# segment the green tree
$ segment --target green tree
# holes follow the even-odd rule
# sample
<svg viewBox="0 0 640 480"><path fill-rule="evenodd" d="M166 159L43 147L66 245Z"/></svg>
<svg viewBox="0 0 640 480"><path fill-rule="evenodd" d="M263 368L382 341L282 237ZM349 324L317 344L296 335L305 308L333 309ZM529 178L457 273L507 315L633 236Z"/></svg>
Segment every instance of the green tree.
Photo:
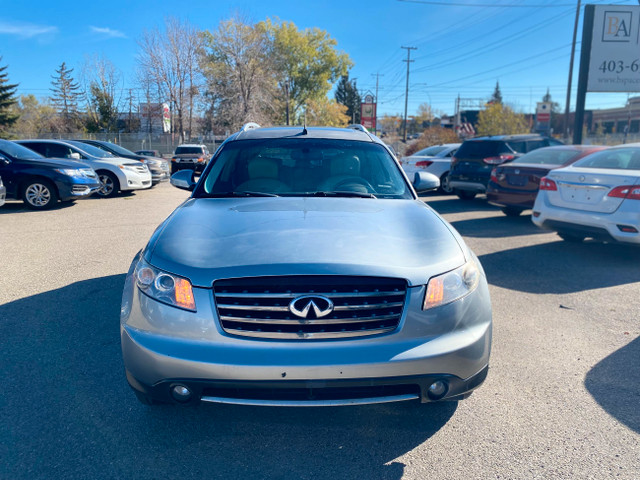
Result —
<svg viewBox="0 0 640 480"><path fill-rule="evenodd" d="M361 98L357 88L355 79L350 81L348 75L342 76L337 85L334 97L337 102L347 107L346 114L352 123L361 124Z"/></svg>
<svg viewBox="0 0 640 480"><path fill-rule="evenodd" d="M52 93L51 100L53 104L62 118L63 122L64 131L68 132L72 132L77 130L79 126L79 111L78 106L81 95L80 86L74 80L72 76L73 69L68 69L64 61L58 70L56 70L56 75L52 77Z"/></svg>
<svg viewBox="0 0 640 480"><path fill-rule="evenodd" d="M307 104L306 115L306 125L312 126L346 127L352 119L347 114L347 107L339 103L335 100L330 100L325 97L324 98L309 100Z"/></svg>
<svg viewBox="0 0 640 480"><path fill-rule="evenodd" d="M17 102L15 95L18 84L9 84L7 71L7 66L2 66L0 69L0 134L4 133L10 127L15 124L18 119L19 115L16 114L13 107Z"/></svg>
<svg viewBox="0 0 640 480"><path fill-rule="evenodd" d="M35 137L45 133L58 133L62 131L62 122L55 109L48 101L40 102L33 94L22 95L14 108L19 117L12 130L19 134L31 137Z"/></svg>
<svg viewBox="0 0 640 480"><path fill-rule="evenodd" d="M118 113L115 107L113 98L109 92L101 87L96 83L90 84L90 95L89 102L91 115L86 124L88 132L114 132L117 128Z"/></svg>
<svg viewBox="0 0 640 480"><path fill-rule="evenodd" d="M503 100L501 92L499 85L499 83L497 80L496 85L496 86L489 102L491 104L502 104Z"/></svg>
<svg viewBox="0 0 640 480"><path fill-rule="evenodd" d="M490 105L484 110L480 112L478 117L477 132L478 135L502 135L526 133L529 130L524 115L516 113L510 108L499 103L495 103Z"/></svg>
<svg viewBox="0 0 640 480"><path fill-rule="evenodd" d="M318 28L299 30L295 23L268 19L259 24L265 31L270 41L270 55L275 65L275 76L279 89L280 105L284 105L284 110L280 112L280 118L286 121L287 112L294 118L300 111L301 107L311 100L318 100L326 96L333 85L340 77L346 75L352 63L347 54L336 50L337 42L327 32Z"/></svg>

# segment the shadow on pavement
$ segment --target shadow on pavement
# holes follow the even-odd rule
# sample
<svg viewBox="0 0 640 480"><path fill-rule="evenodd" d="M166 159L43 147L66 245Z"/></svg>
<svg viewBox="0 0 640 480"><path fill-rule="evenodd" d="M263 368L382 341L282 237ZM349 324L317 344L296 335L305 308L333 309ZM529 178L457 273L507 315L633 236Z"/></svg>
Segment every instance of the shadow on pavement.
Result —
<svg viewBox="0 0 640 480"><path fill-rule="evenodd" d="M560 241L534 245L482 255L479 258L486 272L489 283L503 288L531 293L556 294L568 293L640 282L640 248L636 247L616 244L606 244L594 242L574 243Z"/></svg>
<svg viewBox="0 0 640 480"><path fill-rule="evenodd" d="M294 409L207 405L189 408L173 406L146 407L138 403L126 382L121 357L119 335L119 311L124 275L116 275L74 283L65 287L0 305L0 333L3 343L0 359L0 373L7 387L0 390L0 456L3 460L0 475L5 478L143 478L353 478L400 479L405 465L394 460L422 444L446 424L456 410L457 403L425 405L406 403L373 406Z"/></svg>
<svg viewBox="0 0 640 480"><path fill-rule="evenodd" d="M589 371L585 378L585 386L594 399L601 405L604 410L620 422L640 434L640 369L638 369L638 362L640 358L640 336L631 342L602 360Z"/></svg>
<svg viewBox="0 0 640 480"><path fill-rule="evenodd" d="M422 200L430 206L440 214L450 214L475 211L482 211L495 212L504 215L500 212L499 208L489 204L484 197L479 197L472 200L462 200L455 196L449 196L436 198L432 198L425 196Z"/></svg>
<svg viewBox="0 0 640 480"><path fill-rule="evenodd" d="M24 202L20 201L7 201L0 209L0 215L4 214L23 213L30 213L46 211L53 211L60 210L72 207L75 205L75 202L69 202L71 201L63 202L58 202L47 210L34 210L27 207Z"/></svg>
<svg viewBox="0 0 640 480"><path fill-rule="evenodd" d="M531 222L531 215L522 215L518 217L508 217L500 213L499 216L477 219L462 220L451 222L451 225L463 236L479 238L499 238L550 233L539 228Z"/></svg>

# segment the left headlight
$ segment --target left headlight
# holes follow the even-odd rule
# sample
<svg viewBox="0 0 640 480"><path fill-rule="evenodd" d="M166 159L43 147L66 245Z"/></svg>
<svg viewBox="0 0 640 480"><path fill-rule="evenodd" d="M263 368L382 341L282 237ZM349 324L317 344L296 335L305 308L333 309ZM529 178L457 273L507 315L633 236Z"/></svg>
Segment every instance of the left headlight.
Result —
<svg viewBox="0 0 640 480"><path fill-rule="evenodd" d="M462 298L473 291L479 284L481 273L480 269L474 258L462 266L454 270L432 278L429 280L423 306L423 310L445 305Z"/></svg>
<svg viewBox="0 0 640 480"><path fill-rule="evenodd" d="M134 279L138 287L145 294L158 301L180 308L192 311L196 311L196 306L191 283L188 279L171 274L158 269L150 265L142 259L141 259L136 267L134 274Z"/></svg>

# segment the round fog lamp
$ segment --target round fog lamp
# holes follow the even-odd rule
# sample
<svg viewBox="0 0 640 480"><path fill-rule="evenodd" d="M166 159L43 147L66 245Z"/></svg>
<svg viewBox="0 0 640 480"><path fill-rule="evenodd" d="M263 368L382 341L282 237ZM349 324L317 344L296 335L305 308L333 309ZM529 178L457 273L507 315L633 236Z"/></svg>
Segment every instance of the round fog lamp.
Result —
<svg viewBox="0 0 640 480"><path fill-rule="evenodd" d="M192 394L190 390L186 387L182 385L175 385L171 390L172 395L177 401L184 402L190 400Z"/></svg>
<svg viewBox="0 0 640 480"><path fill-rule="evenodd" d="M140 286L147 287L153 283L154 277L154 271L147 267L145 267L140 269L137 273L137 280Z"/></svg>
<svg viewBox="0 0 640 480"><path fill-rule="evenodd" d="M428 389L428 395L430 399L434 400L438 400L442 398L448 392L448 387L446 383L440 380L437 380L430 385Z"/></svg>

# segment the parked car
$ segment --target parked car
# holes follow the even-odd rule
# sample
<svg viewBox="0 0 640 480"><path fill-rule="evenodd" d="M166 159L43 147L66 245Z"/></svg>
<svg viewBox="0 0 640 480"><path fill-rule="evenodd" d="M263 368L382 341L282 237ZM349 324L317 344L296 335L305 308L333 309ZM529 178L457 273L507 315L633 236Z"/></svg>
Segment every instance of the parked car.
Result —
<svg viewBox="0 0 640 480"><path fill-rule="evenodd" d="M171 159L171 174L183 169L188 169L197 172L202 172L209 161L210 155L208 148L204 145L188 144L184 144L177 147L174 154Z"/></svg>
<svg viewBox="0 0 640 480"><path fill-rule="evenodd" d="M103 187L95 171L85 164L75 161L56 159L48 159L25 147L9 141L0 139L0 176L5 186L0 188L0 204L4 203L4 198L15 199L22 199L29 208L36 209L46 209L51 207L59 201L71 201L86 198Z"/></svg>
<svg viewBox="0 0 640 480"><path fill-rule="evenodd" d="M508 163L493 168L487 190L487 198L490 203L500 207L507 216L518 216L524 211L533 207L538 190L540 179L546 175L553 169L560 168L572 164L585 156L605 148L604 146L579 146L571 145L540 148L524 155Z"/></svg>
<svg viewBox="0 0 640 480"><path fill-rule="evenodd" d="M163 158L163 154L158 150L140 150L133 152L137 154L145 156L153 157L161 159Z"/></svg>
<svg viewBox="0 0 640 480"><path fill-rule="evenodd" d="M1 176L0 179L0 207L5 204L6 194L6 188L3 183Z"/></svg>
<svg viewBox="0 0 640 480"><path fill-rule="evenodd" d="M482 137L465 140L452 160L449 178L450 186L461 199L469 200L474 198L479 193L485 193L490 177L491 170L496 166L515 159L524 154L539 148L557 145L563 145L561 141L535 134L509 135Z"/></svg>
<svg viewBox="0 0 640 480"><path fill-rule="evenodd" d="M78 160L92 167L97 173L102 184L102 188L97 191L97 196L108 197L115 195L118 191L126 191L151 188L151 175L147 167L140 162L114 156L108 152L93 146L70 140L20 140L16 142L48 158L62 158Z"/></svg>
<svg viewBox="0 0 640 480"><path fill-rule="evenodd" d="M193 193L156 231L145 248L135 257L126 278L121 309L121 343L127 379L142 403L167 402L189 404L203 402L282 406L351 405L416 399L422 402L463 399L485 380L489 363L492 316L486 278L478 260L452 226L418 198L416 191L438 188L438 177L419 171L414 177L415 191L384 144L360 126L344 129L287 127L262 129L252 124L227 139L195 184L193 171L176 172L170 182Z"/></svg>
<svg viewBox="0 0 640 480"><path fill-rule="evenodd" d="M411 179L417 171L424 171L438 176L440 180L440 185L439 189L440 193L449 194L454 190L450 187L448 176L452 157L454 156L461 144L459 143L435 145L419 151L410 156L401 159L401 164L404 170Z"/></svg>
<svg viewBox="0 0 640 480"><path fill-rule="evenodd" d="M150 171L152 179L152 186L169 179L169 172L170 170L168 162L160 158L151 157L137 154L119 145L110 142L95 140L82 139L77 141L99 148L108 152L117 157L124 158L128 158L133 160L137 160L147 165Z"/></svg>
<svg viewBox="0 0 640 480"><path fill-rule="evenodd" d="M567 167L550 171L540 182L540 189L534 205L532 219L535 224L545 229L556 231L564 240L580 242L586 238L635 244L640 244L640 144L609 148L592 154Z"/></svg>

